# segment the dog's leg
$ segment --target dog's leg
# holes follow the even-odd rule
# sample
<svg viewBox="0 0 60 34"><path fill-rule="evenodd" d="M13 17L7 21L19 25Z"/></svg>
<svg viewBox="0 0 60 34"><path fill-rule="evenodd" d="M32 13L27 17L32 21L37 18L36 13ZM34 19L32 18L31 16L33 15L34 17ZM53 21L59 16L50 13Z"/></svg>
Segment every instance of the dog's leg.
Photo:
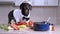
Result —
<svg viewBox="0 0 60 34"><path fill-rule="evenodd" d="M12 24L11 23L11 19L8 20L8 25Z"/></svg>
<svg viewBox="0 0 60 34"><path fill-rule="evenodd" d="M13 19L13 14L14 10L13 10L9 12L8 15L8 24L11 24L11 20Z"/></svg>
<svg viewBox="0 0 60 34"><path fill-rule="evenodd" d="M15 21L17 20L13 19L15 23L17 22Z"/></svg>

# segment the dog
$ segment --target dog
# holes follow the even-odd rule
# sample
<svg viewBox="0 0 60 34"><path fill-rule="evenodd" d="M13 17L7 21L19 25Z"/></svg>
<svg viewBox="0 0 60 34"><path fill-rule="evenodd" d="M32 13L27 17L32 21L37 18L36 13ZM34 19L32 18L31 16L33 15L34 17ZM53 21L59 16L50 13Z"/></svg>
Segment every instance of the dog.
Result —
<svg viewBox="0 0 60 34"><path fill-rule="evenodd" d="M29 21L30 19L30 12L28 12L32 10L32 6L28 3L23 3L18 7L21 9L16 9L9 12L8 15L8 24L11 24L11 20L14 20L15 23L20 22L22 20L24 20Z"/></svg>

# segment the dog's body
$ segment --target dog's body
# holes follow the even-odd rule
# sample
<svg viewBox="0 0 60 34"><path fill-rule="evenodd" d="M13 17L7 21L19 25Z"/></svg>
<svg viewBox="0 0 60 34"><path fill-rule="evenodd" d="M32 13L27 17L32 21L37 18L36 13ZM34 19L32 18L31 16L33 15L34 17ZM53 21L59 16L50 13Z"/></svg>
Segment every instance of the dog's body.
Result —
<svg viewBox="0 0 60 34"><path fill-rule="evenodd" d="M19 22L24 20L28 21L30 18L30 14L29 14L26 16L23 15L19 9L15 9L15 10L10 11L8 15L9 22L7 22L11 24L11 20L14 20L14 22Z"/></svg>
<svg viewBox="0 0 60 34"><path fill-rule="evenodd" d="M30 11L32 8L33 7L29 4L27 3L23 3L20 5L20 9L16 9L9 12L8 17L8 24L11 24L11 20L14 20L15 23L18 22L25 20L25 21L29 21L30 17L29 9Z"/></svg>

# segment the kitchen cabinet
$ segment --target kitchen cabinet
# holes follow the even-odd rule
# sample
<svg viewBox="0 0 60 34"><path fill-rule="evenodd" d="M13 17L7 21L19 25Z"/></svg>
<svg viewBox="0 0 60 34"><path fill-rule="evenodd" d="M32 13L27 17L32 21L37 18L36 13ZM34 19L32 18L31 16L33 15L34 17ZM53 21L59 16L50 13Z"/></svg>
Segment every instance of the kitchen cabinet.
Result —
<svg viewBox="0 0 60 34"><path fill-rule="evenodd" d="M44 0L27 0L27 1L31 2L32 6L44 6ZM24 1L26 0L18 0L19 1L15 0L14 0L15 4L15 6L20 6L20 4Z"/></svg>
<svg viewBox="0 0 60 34"><path fill-rule="evenodd" d="M58 0L48 0L48 6L58 6Z"/></svg>
<svg viewBox="0 0 60 34"><path fill-rule="evenodd" d="M33 4L31 5L36 6L44 6L44 0L34 0Z"/></svg>
<svg viewBox="0 0 60 34"><path fill-rule="evenodd" d="M27 0L27 1L31 2L32 6L58 6L58 0ZM24 1L26 0L18 0L19 1L15 0L14 0L15 4L15 6L20 6L20 4Z"/></svg>
<svg viewBox="0 0 60 34"><path fill-rule="evenodd" d="M58 0L34 0L33 2L33 6L58 6Z"/></svg>

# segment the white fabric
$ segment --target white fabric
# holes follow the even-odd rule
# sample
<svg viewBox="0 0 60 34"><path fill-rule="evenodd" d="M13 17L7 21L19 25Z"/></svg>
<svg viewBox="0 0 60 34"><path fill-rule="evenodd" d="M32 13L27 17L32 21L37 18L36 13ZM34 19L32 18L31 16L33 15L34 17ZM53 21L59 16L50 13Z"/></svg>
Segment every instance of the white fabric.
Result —
<svg viewBox="0 0 60 34"><path fill-rule="evenodd" d="M13 13L14 17L16 20L16 22L20 22L22 19L23 15L21 14L21 10L19 9L15 9Z"/></svg>
<svg viewBox="0 0 60 34"><path fill-rule="evenodd" d="M29 18L30 18L30 12L29 15L27 17L25 16L23 17ZM27 24L30 20L31 19L29 19L28 21L24 20Z"/></svg>
<svg viewBox="0 0 60 34"><path fill-rule="evenodd" d="M13 13L13 15L17 23L18 22L23 21L22 18L23 17L29 18L30 17L30 13L27 17L23 15L22 14L20 9L15 9ZM28 19L28 21L29 21L29 20Z"/></svg>
<svg viewBox="0 0 60 34"><path fill-rule="evenodd" d="M22 2L25 3L29 3L31 6L32 4L29 0L25 0L25 1Z"/></svg>

